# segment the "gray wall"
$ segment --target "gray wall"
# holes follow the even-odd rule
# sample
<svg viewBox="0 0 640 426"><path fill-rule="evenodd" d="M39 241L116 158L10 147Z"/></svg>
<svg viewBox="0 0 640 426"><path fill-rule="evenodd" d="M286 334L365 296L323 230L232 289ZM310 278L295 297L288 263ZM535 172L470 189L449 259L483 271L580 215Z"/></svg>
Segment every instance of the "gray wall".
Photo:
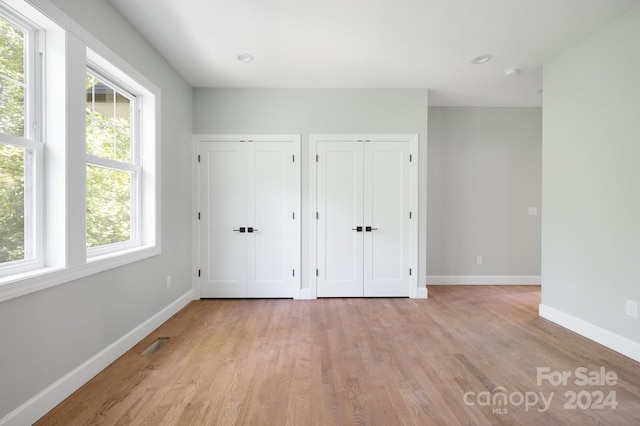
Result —
<svg viewBox="0 0 640 426"><path fill-rule="evenodd" d="M540 276L540 233L542 112L540 108L430 107L429 114L427 249L427 272L429 276L452 275ZM528 207L538 208L538 216L528 216ZM483 265L476 265L476 255L483 255Z"/></svg>
<svg viewBox="0 0 640 426"><path fill-rule="evenodd" d="M544 66L543 141L543 203L545 210L542 225L542 300L543 304L635 342L640 342L639 320L625 315L625 299L640 301L640 226L639 213L640 153L640 9L636 9L558 56Z"/></svg>
<svg viewBox="0 0 640 426"><path fill-rule="evenodd" d="M186 293L191 289L191 206L190 202L191 168L189 144L192 118L192 90L184 81L122 18L106 0L79 1L53 0L55 4L162 89L161 144L162 234L162 255L4 302L0 303L0 419L4 416ZM173 287L166 289L165 276L171 274L173 279Z"/></svg>
<svg viewBox="0 0 640 426"><path fill-rule="evenodd" d="M428 93L425 89L210 89L194 89L194 133L293 133L302 135L302 276L302 288L308 288L308 216L308 181L308 135L316 133L415 133L419 135L420 214L419 223L419 285L425 285L426 258L426 177Z"/></svg>

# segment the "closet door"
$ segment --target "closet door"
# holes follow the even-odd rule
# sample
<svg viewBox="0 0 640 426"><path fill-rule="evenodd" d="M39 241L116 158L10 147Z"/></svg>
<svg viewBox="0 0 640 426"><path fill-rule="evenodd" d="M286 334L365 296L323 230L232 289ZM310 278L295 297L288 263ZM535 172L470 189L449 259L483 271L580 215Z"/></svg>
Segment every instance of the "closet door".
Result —
<svg viewBox="0 0 640 426"><path fill-rule="evenodd" d="M247 234L247 297L294 297L296 278L295 274L297 250L299 243L298 222L294 215L298 198L297 169L294 159L295 152L291 143L274 141L249 143L247 175L248 179L247 214L247 226L253 227L253 232Z"/></svg>
<svg viewBox="0 0 640 426"><path fill-rule="evenodd" d="M400 139L369 136L354 140L344 139L334 136L324 140L319 135L313 142L317 157L314 169L316 180L315 190L317 214L316 223L316 293L318 297L411 297L412 251L412 192L415 188L411 181L413 172L411 141L406 138Z"/></svg>
<svg viewBox="0 0 640 426"><path fill-rule="evenodd" d="M299 270L300 224L299 209L300 199L299 138L292 140L277 140L274 134L271 140L216 141L199 143L200 162L199 169L199 231L200 298L234 298L295 297L299 288Z"/></svg>
<svg viewBox="0 0 640 426"><path fill-rule="evenodd" d="M411 188L410 177L410 142L373 142L364 143L364 292L364 297L408 297L410 290L410 192Z"/></svg>
<svg viewBox="0 0 640 426"><path fill-rule="evenodd" d="M364 236L363 215L363 143L354 141L330 141L317 144L317 206L318 210L317 227L317 296L322 297L363 297L363 240Z"/></svg>
<svg viewBox="0 0 640 426"><path fill-rule="evenodd" d="M200 142L199 190L200 216L200 294L202 298L214 297L247 298L247 281L246 259L247 243L246 239L247 207L246 144L235 142Z"/></svg>

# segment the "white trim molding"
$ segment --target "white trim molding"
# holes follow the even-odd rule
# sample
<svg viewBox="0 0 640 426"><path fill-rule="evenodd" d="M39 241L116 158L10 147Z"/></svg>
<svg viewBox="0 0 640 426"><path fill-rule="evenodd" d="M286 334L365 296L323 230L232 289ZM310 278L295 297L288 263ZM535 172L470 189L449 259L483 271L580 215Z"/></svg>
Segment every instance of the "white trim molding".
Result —
<svg viewBox="0 0 640 426"><path fill-rule="evenodd" d="M5 426L32 424L43 416L100 372L142 340L184 307L193 299L192 291L189 291L160 311L70 372L34 396L0 420L0 425Z"/></svg>
<svg viewBox="0 0 640 426"><path fill-rule="evenodd" d="M540 317L544 318L572 331L584 337L602 345L634 360L640 362L640 343L614 333L583 320L544 304L539 304L539 313Z"/></svg>
<svg viewBox="0 0 640 426"><path fill-rule="evenodd" d="M427 285L541 285L541 276L512 276L500 275L496 276L490 275L482 275L478 276L468 275L432 275L427 277Z"/></svg>
<svg viewBox="0 0 640 426"><path fill-rule="evenodd" d="M420 286L419 288L418 286L417 298L420 299L427 299L428 297L428 290L426 286Z"/></svg>
<svg viewBox="0 0 640 426"><path fill-rule="evenodd" d="M311 300L316 298L311 296L311 288L301 288L299 292L297 297L295 297L295 299L302 300Z"/></svg>

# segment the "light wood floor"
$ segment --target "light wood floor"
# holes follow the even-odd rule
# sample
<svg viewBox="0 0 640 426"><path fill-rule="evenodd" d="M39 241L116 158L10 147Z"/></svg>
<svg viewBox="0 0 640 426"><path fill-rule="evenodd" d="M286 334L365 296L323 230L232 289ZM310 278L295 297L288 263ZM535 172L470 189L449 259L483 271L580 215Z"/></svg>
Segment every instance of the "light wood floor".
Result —
<svg viewBox="0 0 640 426"><path fill-rule="evenodd" d="M205 300L193 302L39 421L38 425L127 424L232 425L326 425L477 424L586 425L591 424L640 425L640 364L538 317L541 288L528 286L458 287L429 287L429 300L393 299L323 299L311 301L277 300ZM575 369L583 367L590 371L614 371L618 378L614 386L576 385ZM573 373L566 385L553 386L546 379L538 386L536 373L538 367ZM153 355L140 355L157 337L171 337L169 342ZM493 396L504 392L507 404L492 403ZM574 409L565 408L571 395L574 391L578 399ZM598 394L615 396L616 408L611 409L612 397L605 401ZM534 393L540 401L527 407L522 398L534 402ZM551 401L547 410L539 395ZM603 407L591 406L601 400Z"/></svg>

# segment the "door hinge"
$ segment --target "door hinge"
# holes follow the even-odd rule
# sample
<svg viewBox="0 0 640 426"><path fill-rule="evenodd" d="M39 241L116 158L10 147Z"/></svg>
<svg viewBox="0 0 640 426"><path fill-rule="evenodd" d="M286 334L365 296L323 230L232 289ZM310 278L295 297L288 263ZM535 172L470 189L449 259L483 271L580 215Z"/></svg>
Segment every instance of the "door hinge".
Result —
<svg viewBox="0 0 640 426"><path fill-rule="evenodd" d="M292 212L292 220L295 220L295 212Z"/></svg>
<svg viewBox="0 0 640 426"><path fill-rule="evenodd" d="M316 212L316 218L318 221L319 217L319 212Z"/></svg>
<svg viewBox="0 0 640 426"><path fill-rule="evenodd" d="M201 157L199 154L197 157L197 162L200 163L201 161Z"/></svg>
<svg viewBox="0 0 640 426"><path fill-rule="evenodd" d="M412 155L410 153L409 159L411 163L412 161Z"/></svg>
<svg viewBox="0 0 640 426"><path fill-rule="evenodd" d="M201 214L202 213L198 212L198 220L202 219L201 218Z"/></svg>
<svg viewBox="0 0 640 426"><path fill-rule="evenodd" d="M198 273L198 277L202 276L201 275L201 271L199 268Z"/></svg>
<svg viewBox="0 0 640 426"><path fill-rule="evenodd" d="M295 162L295 155L292 155L292 162Z"/></svg>
<svg viewBox="0 0 640 426"><path fill-rule="evenodd" d="M316 162L319 162L319 155L316 154Z"/></svg>
<svg viewBox="0 0 640 426"><path fill-rule="evenodd" d="M319 275L319 271L320 270L316 269L316 274L317 278Z"/></svg>
<svg viewBox="0 0 640 426"><path fill-rule="evenodd" d="M412 219L412 212L409 212L409 218Z"/></svg>
<svg viewBox="0 0 640 426"><path fill-rule="evenodd" d="M410 277L412 274L412 270L410 267L409 272Z"/></svg>
<svg viewBox="0 0 640 426"><path fill-rule="evenodd" d="M292 272L292 276L295 277L295 269L293 269Z"/></svg>

